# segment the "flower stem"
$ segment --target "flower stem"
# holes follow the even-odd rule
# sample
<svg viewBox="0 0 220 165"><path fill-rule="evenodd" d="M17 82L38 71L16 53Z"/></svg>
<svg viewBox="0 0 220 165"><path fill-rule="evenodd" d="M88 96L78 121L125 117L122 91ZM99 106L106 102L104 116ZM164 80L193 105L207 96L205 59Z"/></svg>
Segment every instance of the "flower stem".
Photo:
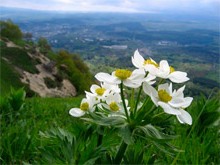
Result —
<svg viewBox="0 0 220 165"><path fill-rule="evenodd" d="M123 90L123 81L120 85L121 95L121 97L123 105L125 112L128 122L129 123L130 123L130 119L128 113L127 107L125 101Z"/></svg>
<svg viewBox="0 0 220 165"><path fill-rule="evenodd" d="M136 115L137 108L140 98L140 97L142 90L142 86L144 85L141 85L138 93L137 99L135 105L134 111L134 115Z"/></svg>
<svg viewBox="0 0 220 165"><path fill-rule="evenodd" d="M128 145L123 141L122 142L116 156L114 162L114 164L120 164L124 155Z"/></svg>
<svg viewBox="0 0 220 165"><path fill-rule="evenodd" d="M146 105L148 102L150 98L149 95L145 100L140 109L143 109Z"/></svg>

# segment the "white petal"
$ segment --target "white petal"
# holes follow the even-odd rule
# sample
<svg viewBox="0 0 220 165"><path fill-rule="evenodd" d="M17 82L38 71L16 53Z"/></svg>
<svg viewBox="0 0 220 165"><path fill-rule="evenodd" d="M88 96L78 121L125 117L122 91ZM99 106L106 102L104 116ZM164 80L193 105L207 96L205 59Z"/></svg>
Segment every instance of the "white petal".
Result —
<svg viewBox="0 0 220 165"><path fill-rule="evenodd" d="M172 98L173 97L182 97L183 99L184 95L183 92L185 88L185 84L184 86L178 89L177 91L173 92Z"/></svg>
<svg viewBox="0 0 220 165"><path fill-rule="evenodd" d="M159 65L159 69L163 75L160 76L165 76L166 78L167 74L168 76L170 72L170 68L168 62L165 60L161 60L163 61L160 61Z"/></svg>
<svg viewBox="0 0 220 165"><path fill-rule="evenodd" d="M142 82L143 81L133 81L128 79L124 81L123 80L123 84L128 87L133 88L137 88L141 86Z"/></svg>
<svg viewBox="0 0 220 165"><path fill-rule="evenodd" d="M136 50L133 57L132 58L132 62L135 67L139 68L143 68L144 61L145 61L143 57L139 54L138 50Z"/></svg>
<svg viewBox="0 0 220 165"><path fill-rule="evenodd" d="M191 103L193 99L192 97L180 98L181 97L177 98L179 97L175 98L171 98L173 99L169 102L168 101L169 105L170 105L176 108L187 108Z"/></svg>
<svg viewBox="0 0 220 165"><path fill-rule="evenodd" d="M143 85L143 89L146 94L150 96L152 92L152 96L154 97L158 97L158 93L155 88L154 88L150 85L148 83L144 82Z"/></svg>
<svg viewBox="0 0 220 165"><path fill-rule="evenodd" d="M150 73L152 75L157 75L159 71L160 70L153 65L149 64L150 65L146 65L145 64L144 69Z"/></svg>
<svg viewBox="0 0 220 165"><path fill-rule="evenodd" d="M177 83L182 83L188 81L189 79L187 76L187 74L188 73L179 71L175 71L171 73L168 77L172 82Z"/></svg>
<svg viewBox="0 0 220 165"><path fill-rule="evenodd" d="M153 80L157 77L153 75L150 74L150 72L147 76L147 77L144 78L143 82L144 82L150 85L152 85L157 81L151 81Z"/></svg>
<svg viewBox="0 0 220 165"><path fill-rule="evenodd" d="M185 123L191 125L192 125L192 118L190 114L186 111L182 109L178 111L182 112L181 113L180 115L177 115L177 119L178 119L180 123Z"/></svg>
<svg viewBox="0 0 220 165"><path fill-rule="evenodd" d="M188 97L184 98L184 106L183 104L182 108L186 108L190 105L193 100L193 98L191 97Z"/></svg>
<svg viewBox="0 0 220 165"><path fill-rule="evenodd" d="M115 94L112 93L108 95L106 99L106 103L109 104L113 102L117 102L117 103L121 102L121 97L119 93L115 93Z"/></svg>
<svg viewBox="0 0 220 165"><path fill-rule="evenodd" d="M156 76L149 74L148 74L146 78L145 77L144 81L149 82L155 79L156 77Z"/></svg>
<svg viewBox="0 0 220 165"><path fill-rule="evenodd" d="M156 106L158 106L158 101L159 101L158 97L153 96L153 94L151 92L150 95L151 99Z"/></svg>
<svg viewBox="0 0 220 165"><path fill-rule="evenodd" d="M162 107L165 113L176 115L177 115L181 114L178 109L176 109L170 106L169 104L162 102L160 102L159 100L158 105Z"/></svg>
<svg viewBox="0 0 220 165"><path fill-rule="evenodd" d="M88 102L86 103L90 102L88 100L90 99L84 98L81 100L81 104L84 103Z"/></svg>
<svg viewBox="0 0 220 165"><path fill-rule="evenodd" d="M114 85L106 83L104 83L103 82L102 87L110 91L111 92L119 93L120 91L120 89L117 84L116 86L114 83Z"/></svg>
<svg viewBox="0 0 220 165"><path fill-rule="evenodd" d="M157 81L151 81L147 83L150 85L152 85Z"/></svg>
<svg viewBox="0 0 220 165"><path fill-rule="evenodd" d="M163 84L160 84L158 87L158 91L163 89L167 91L168 93L169 91L169 84L167 83Z"/></svg>
<svg viewBox="0 0 220 165"><path fill-rule="evenodd" d="M171 96L172 92L172 83L170 83L169 88L169 93Z"/></svg>
<svg viewBox="0 0 220 165"><path fill-rule="evenodd" d="M107 73L99 72L101 73L96 74L95 77L96 79L102 82L105 82L111 84L115 84L117 80L116 78L111 75Z"/></svg>
<svg viewBox="0 0 220 165"><path fill-rule="evenodd" d="M97 96L93 93L92 93L85 91L86 95L86 98L89 99L93 97L95 97Z"/></svg>
<svg viewBox="0 0 220 165"><path fill-rule="evenodd" d="M177 98L173 97L171 101L170 101L167 103L173 107L178 108L180 108L185 105L185 103L184 98Z"/></svg>
<svg viewBox="0 0 220 165"><path fill-rule="evenodd" d="M130 77L127 79L136 80L143 80L145 76L146 73L145 73L144 69L135 69L132 73Z"/></svg>
<svg viewBox="0 0 220 165"><path fill-rule="evenodd" d="M90 88L90 90L92 93L96 93L96 89L97 89L101 87L95 84L93 84Z"/></svg>
<svg viewBox="0 0 220 165"><path fill-rule="evenodd" d="M84 115L85 113L85 112L78 108L72 108L71 110L70 108L69 114L74 117L80 117Z"/></svg>

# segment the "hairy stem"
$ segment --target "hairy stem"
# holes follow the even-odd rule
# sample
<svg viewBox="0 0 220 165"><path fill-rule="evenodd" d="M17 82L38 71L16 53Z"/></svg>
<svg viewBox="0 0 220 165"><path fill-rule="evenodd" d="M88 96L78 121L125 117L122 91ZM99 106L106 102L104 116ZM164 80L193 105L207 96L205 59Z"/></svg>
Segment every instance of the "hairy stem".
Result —
<svg viewBox="0 0 220 165"><path fill-rule="evenodd" d="M142 90L142 86L144 85L141 85L138 93L137 99L135 105L134 111L134 115L136 115L136 113L138 105L140 98L140 97Z"/></svg>
<svg viewBox="0 0 220 165"><path fill-rule="evenodd" d="M121 97L123 105L125 112L128 122L129 123L130 123L130 119L128 113L127 107L125 101L123 90L123 81L120 85L121 95Z"/></svg>

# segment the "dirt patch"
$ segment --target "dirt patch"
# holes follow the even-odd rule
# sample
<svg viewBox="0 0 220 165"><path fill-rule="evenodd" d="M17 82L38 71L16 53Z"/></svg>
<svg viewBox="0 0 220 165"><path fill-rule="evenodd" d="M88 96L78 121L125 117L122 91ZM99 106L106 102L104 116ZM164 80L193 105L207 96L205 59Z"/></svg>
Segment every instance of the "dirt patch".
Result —
<svg viewBox="0 0 220 165"><path fill-rule="evenodd" d="M36 65L36 67L39 72L38 74L32 74L28 72L24 71L23 72L21 81L24 83L29 85L30 89L38 94L42 97L67 97L76 96L76 90L74 86L72 85L70 81L66 79L62 80L61 85L61 87L52 88L48 88L44 80L45 78L49 78L55 81L56 81L56 77L55 76L57 73L57 69L55 66L49 70L44 67L51 63L51 61L46 57L40 53L39 54L39 50L36 50L37 53L35 54L29 54L30 57L39 60L41 64Z"/></svg>

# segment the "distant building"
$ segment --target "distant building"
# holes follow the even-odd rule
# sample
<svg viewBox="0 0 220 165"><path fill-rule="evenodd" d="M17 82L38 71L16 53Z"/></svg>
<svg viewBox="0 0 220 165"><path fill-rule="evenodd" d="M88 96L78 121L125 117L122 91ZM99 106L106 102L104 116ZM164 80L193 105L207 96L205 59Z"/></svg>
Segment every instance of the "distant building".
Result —
<svg viewBox="0 0 220 165"><path fill-rule="evenodd" d="M163 41L159 41L157 44L157 45L164 46L170 46L177 45L177 42L169 41L165 40L161 40Z"/></svg>
<svg viewBox="0 0 220 165"><path fill-rule="evenodd" d="M103 46L103 48L113 49L118 50L124 50L128 48L128 46L126 45L112 45L110 46Z"/></svg>

